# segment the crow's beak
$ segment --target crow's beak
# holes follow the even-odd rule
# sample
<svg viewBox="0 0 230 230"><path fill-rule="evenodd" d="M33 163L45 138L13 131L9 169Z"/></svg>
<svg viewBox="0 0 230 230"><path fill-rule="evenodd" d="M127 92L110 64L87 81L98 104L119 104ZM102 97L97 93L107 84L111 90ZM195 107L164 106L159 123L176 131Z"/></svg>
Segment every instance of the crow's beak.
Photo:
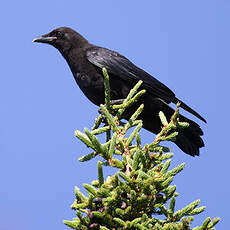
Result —
<svg viewBox="0 0 230 230"><path fill-rule="evenodd" d="M54 37L47 35L43 35L43 36L36 38L31 42L47 43L53 42L53 41L57 39L58 38L54 36Z"/></svg>

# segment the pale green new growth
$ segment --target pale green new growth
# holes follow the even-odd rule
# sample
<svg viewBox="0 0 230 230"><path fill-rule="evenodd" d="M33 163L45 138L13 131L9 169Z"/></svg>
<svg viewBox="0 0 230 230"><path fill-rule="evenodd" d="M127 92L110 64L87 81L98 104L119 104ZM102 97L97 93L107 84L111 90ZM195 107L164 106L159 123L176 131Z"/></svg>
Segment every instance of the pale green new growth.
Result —
<svg viewBox="0 0 230 230"><path fill-rule="evenodd" d="M168 121L162 112L158 113L163 126L161 131L155 138L152 143L142 146L139 132L142 127L142 121L137 119L145 107L142 104L126 123L121 122L122 115L127 108L138 100L145 92L145 90L138 91L142 82L140 81L136 84L122 104L116 105L111 105L110 100L110 94L109 75L104 67L103 72L105 79L105 105L100 105L101 113L95 121L95 123L91 130L85 129L85 134L77 130L74 135L93 151L79 158L81 162L90 160L96 156L100 158L98 162L98 179L93 181L90 186L88 183L83 185L89 197L84 196L76 186L75 191L75 200L71 207L76 211L76 217L71 221L63 221L66 225L73 229L79 229L83 230L90 229L113 230L125 229L158 230L190 230L194 216L204 211L205 207L198 207L200 200L195 201L181 209L175 211L176 198L179 194L176 191L176 186L171 184L175 175L182 171L186 167L184 163L170 170L173 153L166 147L159 144L164 141L175 141L179 129L188 128L188 123L179 121L179 103L170 121ZM208 217L200 226L193 228L193 230L213 230L215 224L219 222L219 217L212 220ZM103 171L103 166L108 166L117 168L117 174L104 178ZM106 141L102 144L97 135L106 134Z"/></svg>

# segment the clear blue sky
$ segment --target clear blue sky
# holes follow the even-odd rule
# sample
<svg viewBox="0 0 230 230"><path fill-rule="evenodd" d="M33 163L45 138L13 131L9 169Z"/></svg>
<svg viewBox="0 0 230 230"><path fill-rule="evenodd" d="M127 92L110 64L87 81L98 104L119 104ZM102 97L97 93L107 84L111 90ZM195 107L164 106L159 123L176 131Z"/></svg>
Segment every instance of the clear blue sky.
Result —
<svg viewBox="0 0 230 230"><path fill-rule="evenodd" d="M89 183L96 178L96 160L85 164L77 162L77 158L89 151L74 136L74 130L91 126L98 108L87 100L77 86L65 61L53 47L41 44L32 43L32 39L59 26L69 26L81 33L92 43L118 51L171 88L177 96L195 109L208 120L205 124L188 115L200 124L205 133L204 138L206 145L201 151L201 156L194 158L185 155L174 145L170 145L175 154L174 165L185 162L187 167L176 179L177 190L181 195L177 201L177 208L181 208L193 200L201 199L201 205L206 205L207 209L204 214L197 216L194 225L199 224L208 216L213 217L221 216L222 220L216 229L228 229L229 215L229 171L228 166L230 159L227 147L220 146L229 143L223 137L229 134L227 127L228 116L224 116L228 108L221 107L224 98L229 98L228 82L229 71L227 67L229 60L229 2L223 0L155 1L126 1L122 0L112 1L72 1L23 1L2 1L0 12L1 33L0 104L1 109L0 116L0 229L5 230L17 229L28 230L53 229L57 230L66 229L62 222L63 219L70 219L74 216L70 206L74 200L74 186ZM154 136L143 130L143 139L150 142ZM222 83L221 89L217 81Z"/></svg>

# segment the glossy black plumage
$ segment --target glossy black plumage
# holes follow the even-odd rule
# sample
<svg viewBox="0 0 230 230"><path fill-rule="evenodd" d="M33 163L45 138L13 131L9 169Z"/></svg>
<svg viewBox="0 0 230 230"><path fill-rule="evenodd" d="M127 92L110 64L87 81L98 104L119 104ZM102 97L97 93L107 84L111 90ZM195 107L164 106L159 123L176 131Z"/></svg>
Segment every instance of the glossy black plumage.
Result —
<svg viewBox="0 0 230 230"><path fill-rule="evenodd" d="M70 68L77 83L80 88L90 101L97 105L104 104L104 81L102 71L102 67L106 68L110 76L111 94L111 100L122 99L126 97L130 90L137 83L138 79L143 81L142 88L146 89L146 93L140 100L140 101L127 110L124 114L124 118L128 119L141 103L145 104L144 110L140 117L143 121L143 127L153 133L158 133L161 129L161 123L159 117L159 111L163 111L169 121L174 111L168 104L172 102L173 103L181 102L181 107L194 115L203 121L206 122L199 114L176 97L174 93L170 89L155 78L136 66L126 58L118 53L107 49L90 44L86 39L72 29L65 27L61 27L47 34L35 39L34 42L48 43L58 49L68 63ZM199 149L204 146L202 138L203 132L197 123L181 115L180 120L183 121L189 122L190 125L187 129L179 130L179 134L175 142L184 152L192 156L199 155Z"/></svg>

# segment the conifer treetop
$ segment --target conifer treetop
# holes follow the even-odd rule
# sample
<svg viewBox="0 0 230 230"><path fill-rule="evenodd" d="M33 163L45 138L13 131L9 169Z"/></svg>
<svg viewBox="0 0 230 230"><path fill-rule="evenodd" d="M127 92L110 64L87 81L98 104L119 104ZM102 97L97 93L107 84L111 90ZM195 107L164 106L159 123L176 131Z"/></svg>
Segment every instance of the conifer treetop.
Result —
<svg viewBox="0 0 230 230"><path fill-rule="evenodd" d="M174 176L184 169L185 164L183 163L172 169L170 167L173 155L168 148L162 145L162 141L175 141L178 131L176 130L188 127L188 123L179 121L179 104L177 104L177 109L169 122L161 111L159 114L162 124L162 130L150 144L142 145L140 131L144 122L138 118L144 108L143 103L130 118L127 122L121 121L122 114L127 108L138 100L145 92L145 90L138 91L142 82L140 81L136 84L127 97L121 104L115 105L110 103L109 75L104 67L103 72L105 80L105 105L100 106L101 113L95 120L94 126L90 129L85 128L84 133L78 130L75 133L76 137L82 141L92 152L79 158L81 162L87 161L96 157L100 159L97 164L98 170L98 178L89 184L83 184L88 196L81 193L79 188L75 186L75 200L71 207L76 213L77 217L70 221L65 220L64 223L71 228L84 230L88 229L117 230L121 229L160 230L169 230L173 229L178 230L214 230L214 225L218 223L219 218L212 219L209 217L199 226L191 229L191 224L195 216L205 210L204 206L198 207L201 200L196 200L179 210L175 210L176 197L179 195L176 191L176 186L172 184ZM103 170L104 166L117 168L117 173L111 176L104 177ZM106 139L104 143L99 140L98 135L105 135Z"/></svg>

